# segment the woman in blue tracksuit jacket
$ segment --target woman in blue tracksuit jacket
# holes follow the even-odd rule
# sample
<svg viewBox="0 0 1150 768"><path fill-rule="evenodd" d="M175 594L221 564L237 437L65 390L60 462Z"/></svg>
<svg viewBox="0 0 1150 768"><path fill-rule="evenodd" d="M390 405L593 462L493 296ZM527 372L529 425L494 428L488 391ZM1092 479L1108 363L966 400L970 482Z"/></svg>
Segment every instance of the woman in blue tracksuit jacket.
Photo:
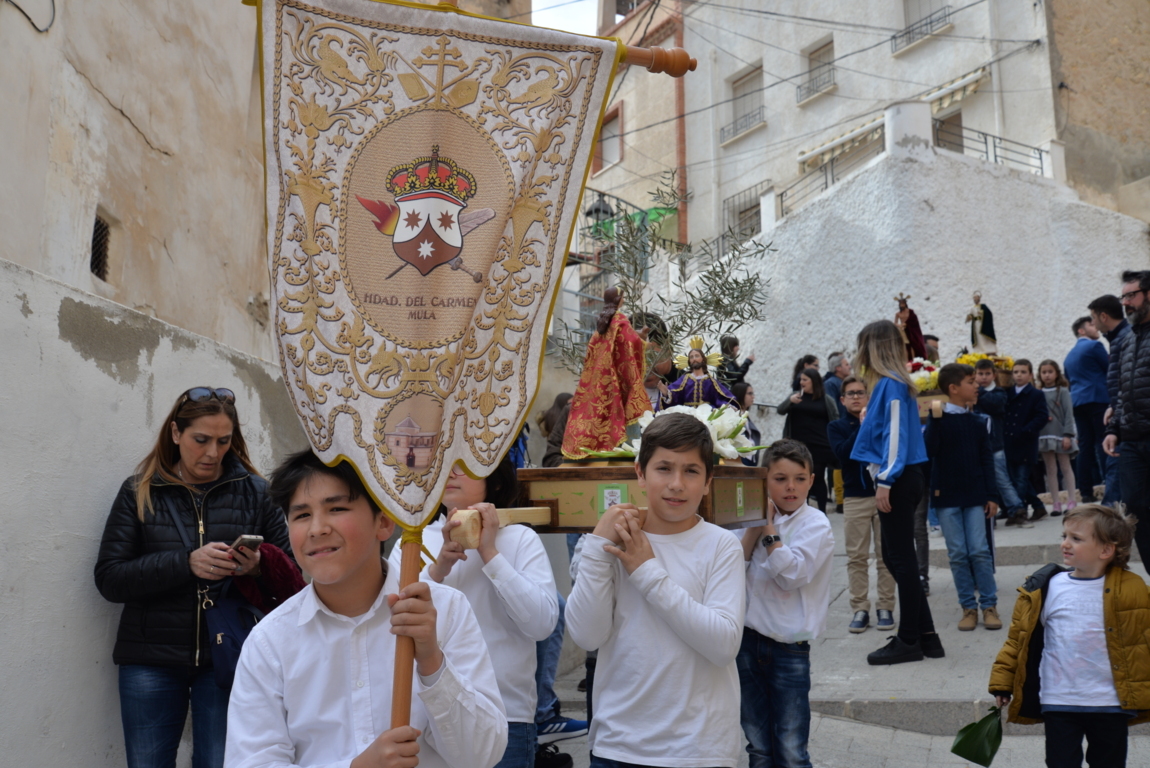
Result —
<svg viewBox="0 0 1150 768"><path fill-rule="evenodd" d="M851 457L867 467L875 481L877 507L881 514L881 535L884 561L898 588L900 617L899 632L883 647L868 655L868 663L875 665L919 661L926 656L937 658L945 656L919 577L914 540L914 513L925 491L926 482L923 467L928 458L919 420L915 388L906 370L904 342L895 323L884 320L868 324L858 335L855 369L865 379L871 395Z"/></svg>

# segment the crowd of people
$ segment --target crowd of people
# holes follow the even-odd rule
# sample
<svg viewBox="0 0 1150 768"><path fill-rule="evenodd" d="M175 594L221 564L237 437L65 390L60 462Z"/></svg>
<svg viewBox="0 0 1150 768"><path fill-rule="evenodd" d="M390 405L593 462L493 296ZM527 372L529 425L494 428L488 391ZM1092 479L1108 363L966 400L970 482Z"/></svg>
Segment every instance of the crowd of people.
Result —
<svg viewBox="0 0 1150 768"><path fill-rule="evenodd" d="M621 502L605 510L592 532L569 536L573 590L564 602L538 534L523 526L500 527L497 509L518 505L521 490L509 457L485 480L452 470L439 515L424 534L434 559L415 584L399 589L399 553L384 554L395 528L348 463L329 467L309 450L290 456L264 481L248 456L232 391L195 386L178 397L148 455L121 487L110 511L94 573L102 596L124 606L114 648L128 765L172 766L190 707L195 768L318 765L475 768L571 765L555 743L588 731L592 766L735 766L744 740L751 766L809 766L811 645L826 628L833 556L831 505L843 513L853 633L870 628L869 556L877 558L876 629L892 633L865 661L886 666L946 656L933 619L923 559L928 515L939 520L962 613L959 631L1000 630L992 544L995 519L1020 528L1062 514L1064 566L1047 565L1023 584L1003 650L993 665L988 689L1016 722L1047 722L1047 765L1080 766L1084 736L1090 765L1125 765L1126 725L1150 718L1150 663L1145 662L1150 593L1127 567L1133 544L1149 555L1146 488L1150 441L1150 271L1124 274L1122 296L1101 296L1073 326L1076 340L1063 365L1044 359L1036 368L1024 358L1014 361L1011 386L998 387L994 361L943 364L937 377L943 403L922 424L900 327L883 319L861 329L854 358L832 353L825 381L814 355L797 361L793 390L778 410L787 417L784 437L745 461L767 468L765 523L733 535L698 516L714 471L712 435L696 417L670 412L650 422L634 465L648 507ZM587 722L562 718L552 686L565 630L587 655ZM224 654L217 607L233 590L262 614L235 659ZM410 725L390 726L396 639L412 638L415 661ZM715 389L734 407L749 409L755 397L735 338L727 337ZM544 465L557 466L571 397L560 396L538 422L550 441ZM461 509L477 509L482 521L479 547L465 551L451 536ZM654 409L667 398L666 382L656 375L644 383ZM1051 510L1034 493L1034 475L1045 478Z"/></svg>

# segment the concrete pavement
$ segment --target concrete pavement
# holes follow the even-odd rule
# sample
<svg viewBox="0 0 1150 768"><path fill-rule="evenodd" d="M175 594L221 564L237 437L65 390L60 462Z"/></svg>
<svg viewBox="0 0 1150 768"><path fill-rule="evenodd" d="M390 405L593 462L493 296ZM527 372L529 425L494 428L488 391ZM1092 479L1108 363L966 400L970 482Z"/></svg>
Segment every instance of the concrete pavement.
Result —
<svg viewBox="0 0 1150 768"><path fill-rule="evenodd" d="M1061 533L1061 518L1046 517L1030 529L1006 528L1000 522L996 530L998 605L1005 627L995 632L979 627L971 632L958 632L956 625L961 615L942 537L931 537L930 605L947 657L900 665L876 667L867 665L865 655L884 644L890 634L872 629L856 635L846 631L851 618L841 515L830 514L835 537L835 562L826 633L812 646L812 731L810 748L814 765L894 768L898 766L958 766L967 764L948 752L954 735L962 726L983 716L992 702L986 690L990 667L1006 638L1018 586L1044 562L1060 562L1057 547ZM1006 725L1004 742L995 765L1024 767L1044 765L1042 726ZM585 702L574 686L582 676L581 667L557 681L557 691L567 717L585 717ZM1150 764L1150 725L1132 728L1129 765ZM561 743L562 750L573 755L576 767L587 765L586 738ZM1132 570L1150 582L1142 563L1133 562ZM875 597L875 570L871 563L871 600Z"/></svg>

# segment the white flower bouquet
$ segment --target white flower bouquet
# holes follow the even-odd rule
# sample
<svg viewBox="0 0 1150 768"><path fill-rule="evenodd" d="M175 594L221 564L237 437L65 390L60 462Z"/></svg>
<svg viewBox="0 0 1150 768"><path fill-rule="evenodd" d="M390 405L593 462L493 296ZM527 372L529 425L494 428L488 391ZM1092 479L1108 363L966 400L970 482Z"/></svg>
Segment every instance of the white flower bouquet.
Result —
<svg viewBox="0 0 1150 768"><path fill-rule="evenodd" d="M644 429L656 418L663 415L675 413L685 413L696 417L706 425L711 435L715 453L724 458L737 459L741 454L754 452L768 446L754 446L744 433L747 420L747 416L736 409L725 405L717 409L708 404L702 404L698 407L680 406L673 406L656 413L647 410L638 420L639 428ZM640 437L630 442L625 441L611 451L598 451L589 453L596 458L615 459L633 458L638 455L641 442Z"/></svg>

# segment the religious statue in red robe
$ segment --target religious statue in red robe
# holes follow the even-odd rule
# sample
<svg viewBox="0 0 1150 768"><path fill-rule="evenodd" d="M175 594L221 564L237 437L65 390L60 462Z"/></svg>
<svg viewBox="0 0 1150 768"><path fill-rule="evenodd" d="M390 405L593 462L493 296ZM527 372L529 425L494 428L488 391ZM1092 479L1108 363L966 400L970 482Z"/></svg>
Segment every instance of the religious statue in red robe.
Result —
<svg viewBox="0 0 1150 768"><path fill-rule="evenodd" d="M908 302L911 297L900 293L895 299L898 303L899 309L895 316L894 322L901 332L906 348L908 362L917 357L926 359L926 345L917 316L913 310L909 308Z"/></svg>
<svg viewBox="0 0 1150 768"><path fill-rule="evenodd" d="M645 363L645 343L620 310L624 296L619 288L609 288L604 294L606 305L599 317L596 331L588 344L583 370L573 398L562 447L563 455L569 459L587 459L589 451L609 451L617 447L625 435L627 426L636 422L643 413L652 407L644 385Z"/></svg>

